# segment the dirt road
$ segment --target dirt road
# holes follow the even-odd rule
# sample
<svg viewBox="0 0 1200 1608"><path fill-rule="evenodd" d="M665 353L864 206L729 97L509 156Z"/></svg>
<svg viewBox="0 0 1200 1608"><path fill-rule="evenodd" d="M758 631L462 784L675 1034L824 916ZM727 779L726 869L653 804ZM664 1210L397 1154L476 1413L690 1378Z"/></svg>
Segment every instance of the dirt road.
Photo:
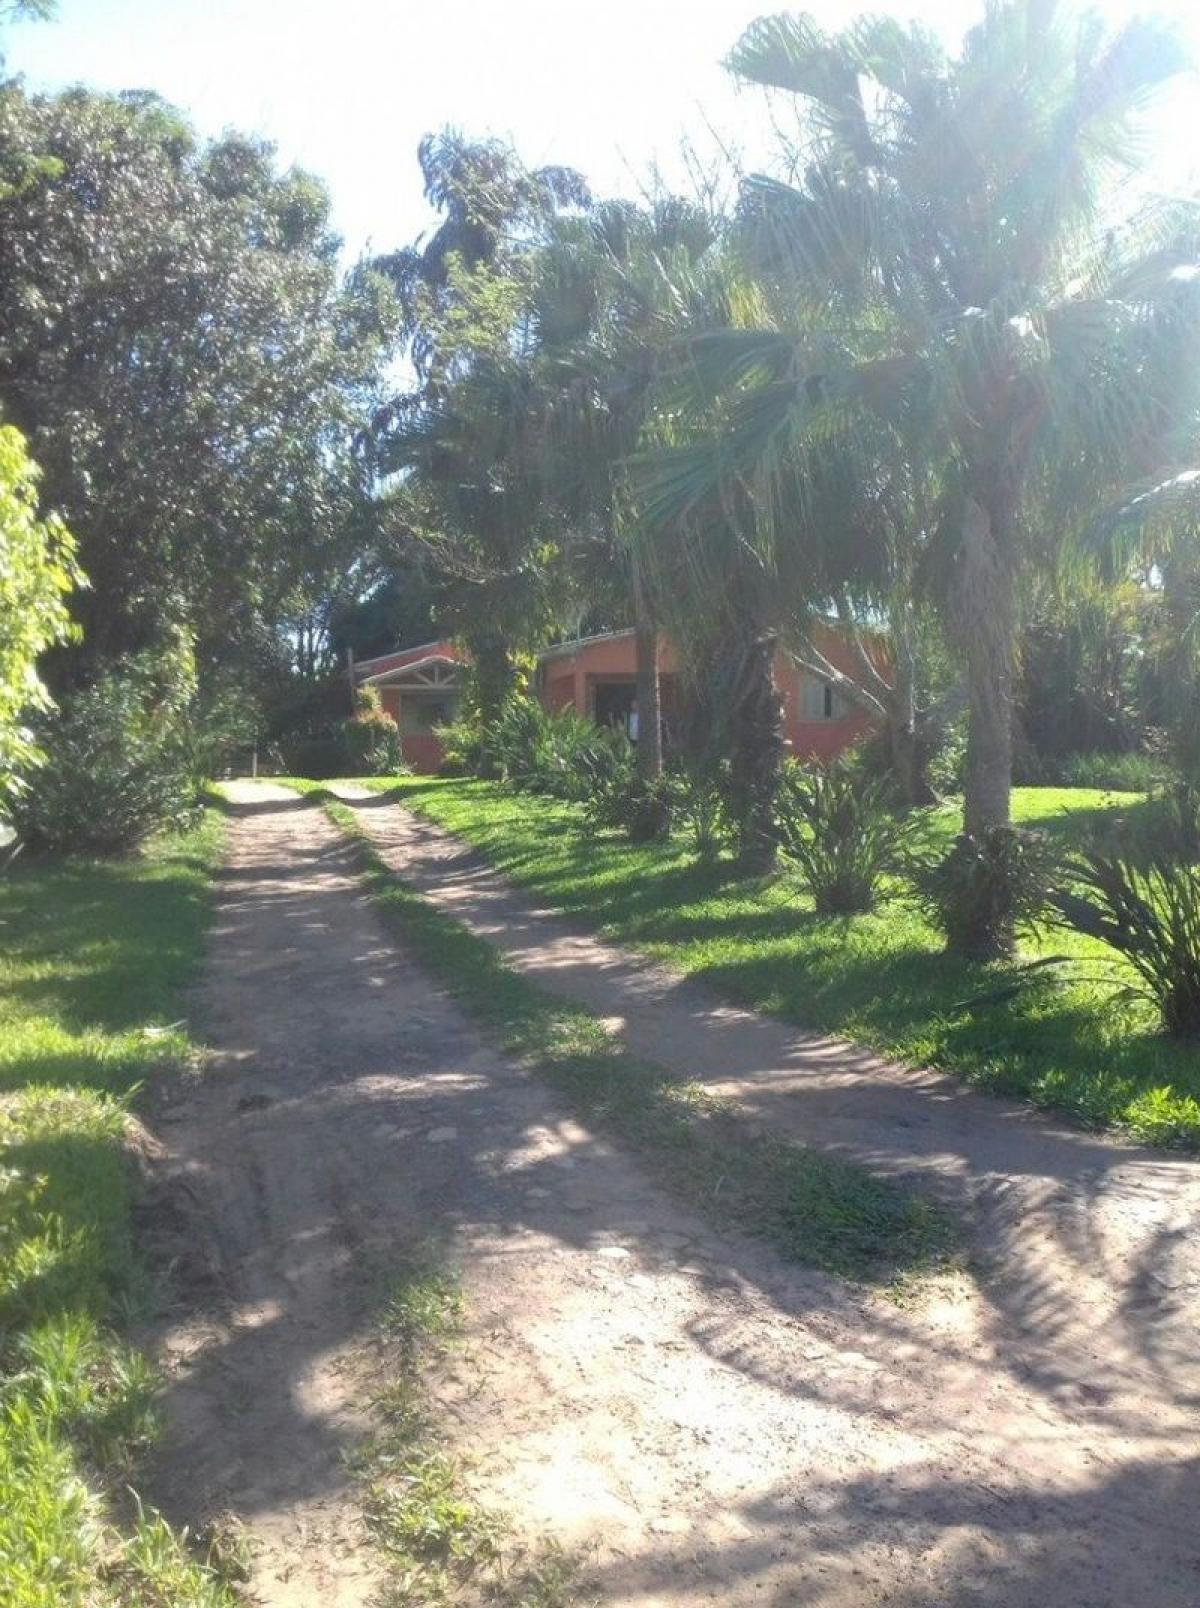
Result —
<svg viewBox="0 0 1200 1608"><path fill-rule="evenodd" d="M1157 1253L1145 1277L1163 1276L1139 1307L1136 1277L1096 1307L1088 1349L1053 1277L1037 1266L1017 1289L1012 1215L996 1284L902 1309L830 1278L790 1268L759 1244L713 1234L626 1157L578 1126L544 1086L505 1062L378 928L333 829L315 808L265 789L241 788L200 1014L215 1061L158 1115L170 1159L166 1187L205 1231L182 1267L193 1305L162 1340L171 1365L170 1429L155 1497L187 1523L224 1509L243 1518L260 1544L253 1588L263 1604L365 1605L380 1582L341 1453L366 1429L372 1374L362 1276L431 1231L444 1237L468 1295L470 1364L440 1380L440 1416L473 1457L479 1494L510 1512L520 1532L593 1548L589 1576L593 1597L610 1604L1004 1605L1008 1608L1194 1608L1200 1599L1197 1515L1200 1385L1179 1337L1183 1263ZM1118 1147L1136 1220L1175 1234L1178 1199L1155 1182L1172 1161ZM370 817L410 870L429 854L395 810ZM972 1165L933 1117L918 1148L950 1177ZM1071 1194L1054 1239L1074 1242L1085 1227ZM940 1089L911 1088L909 1101L947 1104L950 1124L964 1120ZM1084 1235L1073 1248L1081 1268L1108 1255ZM436 869L468 886L479 871L465 862ZM1119 1347L1107 1342L1109 1311L1123 1313ZM1000 1167L983 1193L1004 1196ZM882 1146L878 1165L903 1172Z"/></svg>

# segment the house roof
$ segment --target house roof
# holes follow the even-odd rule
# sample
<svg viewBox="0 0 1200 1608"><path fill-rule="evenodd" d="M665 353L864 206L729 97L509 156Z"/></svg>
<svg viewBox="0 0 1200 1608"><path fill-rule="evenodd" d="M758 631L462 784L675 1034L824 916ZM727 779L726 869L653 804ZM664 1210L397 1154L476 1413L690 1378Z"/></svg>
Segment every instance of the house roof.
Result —
<svg viewBox="0 0 1200 1608"><path fill-rule="evenodd" d="M436 639L431 641L404 648L393 649L386 653L365 659L355 659L354 668L356 672L384 662L415 654L423 654L446 646L445 639Z"/></svg>
<svg viewBox="0 0 1200 1608"><path fill-rule="evenodd" d="M606 632L599 633L557 644L543 651L539 656L539 663L558 657L571 655L583 648L600 642L623 639L634 635L633 628L625 628Z"/></svg>
<svg viewBox="0 0 1200 1608"><path fill-rule="evenodd" d="M405 659L403 663L391 665L387 668L372 675L362 678L364 685L374 685L385 684L402 677L407 677L436 666L447 666L455 670L462 669L462 661L452 655L442 652L432 652L415 659Z"/></svg>

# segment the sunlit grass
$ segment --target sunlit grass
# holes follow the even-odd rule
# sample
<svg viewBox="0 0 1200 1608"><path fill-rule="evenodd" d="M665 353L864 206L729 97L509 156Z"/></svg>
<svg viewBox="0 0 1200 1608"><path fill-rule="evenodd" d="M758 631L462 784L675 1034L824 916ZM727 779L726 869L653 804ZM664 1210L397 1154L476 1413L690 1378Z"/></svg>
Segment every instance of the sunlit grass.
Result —
<svg viewBox="0 0 1200 1608"><path fill-rule="evenodd" d="M731 1000L816 1028L838 1033L909 1062L953 1071L979 1086L1064 1110L1092 1125L1121 1125L1151 1143L1200 1145L1200 1058L1195 1049L1162 1036L1150 1005L1121 996L1124 973L1105 947L1078 935L1053 931L1028 944L1027 952L1066 954L1078 963L1010 1003L969 1012L957 1007L996 981L996 972L943 955L939 937L898 886L875 913L848 917L816 917L809 897L787 875L766 882L738 877L729 862L701 865L681 843L635 846L587 828L575 807L476 781L411 778L371 783L462 836L520 885L620 942L634 946L707 983ZM1089 822L1146 808L1140 796L1083 789L1023 788L1014 795L1015 817L1067 843ZM949 841L958 827L958 811L950 806L929 813L923 828L931 841Z"/></svg>
<svg viewBox="0 0 1200 1608"><path fill-rule="evenodd" d="M123 1145L130 1098L140 1084L187 1053L182 994L199 961L208 919L209 876L220 845L220 819L211 814L200 828L131 859L106 862L21 862L0 881L0 1517L0 1598L7 1608L59 1608L70 1604L221 1608L233 1601L215 1572L196 1561L159 1517L135 1510L128 1526L115 1524L113 1495L122 1492L158 1429L157 1381L149 1363L117 1337L119 1321L145 1307L146 1283L133 1240L131 1176Z"/></svg>

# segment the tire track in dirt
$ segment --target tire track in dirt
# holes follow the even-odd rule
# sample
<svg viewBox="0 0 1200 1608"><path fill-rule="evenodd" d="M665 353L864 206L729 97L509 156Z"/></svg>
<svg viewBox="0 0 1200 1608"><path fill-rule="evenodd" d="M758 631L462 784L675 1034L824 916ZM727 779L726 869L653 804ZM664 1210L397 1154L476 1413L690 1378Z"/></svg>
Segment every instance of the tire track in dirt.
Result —
<svg viewBox="0 0 1200 1608"><path fill-rule="evenodd" d="M188 1257L195 1300L161 1338L171 1369L166 1447L153 1498L184 1523L224 1509L243 1518L259 1545L253 1589L265 1605L368 1603L379 1580L342 1455L367 1426L372 1367L363 1272L432 1233L445 1236L468 1298L468 1351L434 1378L440 1420L473 1459L480 1497L509 1511L519 1533L589 1548L595 1595L611 1604L1003 1605L1066 1608L1193 1608L1200 1594L1195 1528L1195 1444L1180 1408L1134 1422L1110 1401L1079 1399L1007 1359L1002 1335L981 1332L979 1302L956 1291L907 1311L825 1276L789 1267L761 1244L713 1233L620 1152L578 1125L552 1093L485 1044L455 1005L380 932L333 826L303 801L240 787L200 1015L214 1057L157 1115L170 1160L164 1187L205 1230L208 1253Z"/></svg>

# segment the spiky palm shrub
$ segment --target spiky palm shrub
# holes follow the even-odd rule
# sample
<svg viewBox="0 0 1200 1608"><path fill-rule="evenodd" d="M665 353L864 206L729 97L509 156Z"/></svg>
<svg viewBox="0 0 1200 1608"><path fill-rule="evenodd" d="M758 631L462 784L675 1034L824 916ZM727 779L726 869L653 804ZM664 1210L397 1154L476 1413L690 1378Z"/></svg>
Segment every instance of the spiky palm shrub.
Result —
<svg viewBox="0 0 1200 1608"><path fill-rule="evenodd" d="M964 662L968 707L965 826L981 845L1010 820L1013 694L1021 581L1041 556L1029 537L1036 530L1071 531L1145 463L1158 463L1172 423L1193 417L1200 305L1193 236L1173 227L1167 203L1115 220L1105 180L1113 167L1137 165L1137 115L1155 90L1187 67L1186 51L1162 21L1135 18L1113 33L1041 0L995 0L952 58L929 30L871 16L827 34L809 17L789 13L752 22L729 59L740 79L795 98L798 136L785 135L778 176L751 176L743 183L737 244L753 282L732 300L731 328L698 333L687 345L668 399L663 445L640 471L639 492L657 526L728 508L731 534L773 576L806 572L806 555L829 547L820 487L824 476L886 490L906 459L923 467L910 521L888 521L888 536L903 534L924 574L937 574L936 598ZM988 948L1004 947L1008 920L1001 900ZM1046 497L1055 505L1049 525L1031 516Z"/></svg>
<svg viewBox="0 0 1200 1608"><path fill-rule="evenodd" d="M790 761L785 767L778 802L779 829L785 854L796 864L820 914L848 914L868 911L875 906L883 877L897 867L911 826L895 812L885 782L865 777L847 761L805 766Z"/></svg>
<svg viewBox="0 0 1200 1608"><path fill-rule="evenodd" d="M948 855L932 858L914 858L910 866L916 893L926 913L946 938L947 949L971 960L990 961L1010 953L1020 930L1034 926L1046 909L1054 866L1053 852L1042 835L1008 826L995 826L958 835Z"/></svg>
<svg viewBox="0 0 1200 1608"><path fill-rule="evenodd" d="M1052 902L1060 921L1071 930L1102 941L1123 956L1139 978L1124 991L1150 999L1159 1011L1164 1029L1175 1037L1200 1038L1200 867L1160 854L1144 857L1125 846L1088 849L1068 863L1073 886L1056 892Z"/></svg>

